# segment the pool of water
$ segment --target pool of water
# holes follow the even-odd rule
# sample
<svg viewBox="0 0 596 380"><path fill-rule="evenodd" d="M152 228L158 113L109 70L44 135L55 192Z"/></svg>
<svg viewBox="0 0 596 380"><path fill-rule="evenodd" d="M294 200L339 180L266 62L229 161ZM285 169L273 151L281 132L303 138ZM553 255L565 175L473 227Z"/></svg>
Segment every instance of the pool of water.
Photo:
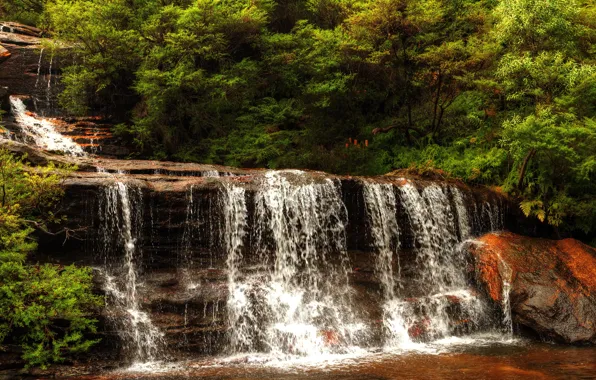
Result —
<svg viewBox="0 0 596 380"><path fill-rule="evenodd" d="M104 379L185 379L234 380L270 379L283 380L316 379L329 380L358 380L427 379L484 379L491 380L514 379L596 379L596 347L573 347L530 342L521 340L495 341L480 338L450 339L416 347L410 347L406 350L384 350L356 352L352 354L311 358L274 358L264 355L243 355L231 357L212 358L180 363L160 363L138 364L126 369L95 375L87 375L74 377L81 380Z"/></svg>

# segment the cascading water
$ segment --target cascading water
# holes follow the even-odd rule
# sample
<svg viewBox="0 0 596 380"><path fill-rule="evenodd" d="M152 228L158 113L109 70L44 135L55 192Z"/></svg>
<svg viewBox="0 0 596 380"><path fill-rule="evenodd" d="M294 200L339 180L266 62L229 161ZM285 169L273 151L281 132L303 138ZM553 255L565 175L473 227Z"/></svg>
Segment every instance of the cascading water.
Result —
<svg viewBox="0 0 596 380"><path fill-rule="evenodd" d="M510 266L499 256L500 261L499 264L499 272L502 278L502 301L503 317L502 321L504 328L509 335L509 336L513 336L513 324L511 310L510 294L511 290L511 283L513 279L513 272Z"/></svg>
<svg viewBox="0 0 596 380"><path fill-rule="evenodd" d="M20 127L25 136L33 140L36 146L51 151L60 151L73 156L85 156L86 154L81 147L72 140L56 131L56 127L50 119L37 118L27 111L25 104L19 97L11 96L10 100L12 112L16 121Z"/></svg>
<svg viewBox="0 0 596 380"><path fill-rule="evenodd" d="M471 229L468 213L461 192L457 187L443 188L437 185L431 185L419 190L409 182L399 187L401 204L408 215L416 248L416 267L415 284L407 299L394 292L394 282L400 278L392 272L391 260L399 249L399 227L396 220L398 203L395 197L393 184L364 183L364 194L373 242L378 251L376 270L384 291L384 324L387 331L386 345L391 347L406 348L412 343L412 338L429 340L442 338L451 335L458 323L453 314L460 320L468 320L478 324L484 315L483 302L468 289L465 271L465 257L462 252L461 242L470 237ZM454 303L458 305L459 311L454 313ZM453 197L453 207L450 201L449 194ZM456 228L457 224L459 231L459 237Z"/></svg>
<svg viewBox="0 0 596 380"><path fill-rule="evenodd" d="M403 318L403 303L398 297L398 289L401 279L398 253L400 246L399 226L396 215L398 206L393 184L386 184L363 182L363 194L370 226L372 241L378 253L375 263L375 270L381 284L384 302L383 309L383 323L385 328L389 333L388 344L392 346L404 346L411 343ZM394 270L394 261L397 261L397 274Z"/></svg>
<svg viewBox="0 0 596 380"><path fill-rule="evenodd" d="M105 275L104 286L107 308L114 322L118 328L118 333L124 345L130 360L134 362L147 362L159 359L163 343L163 334L154 326L148 313L142 310L138 293L137 264L140 259L140 252L137 246L137 236L142 228L142 210L142 194L139 189L132 188L119 181L113 185L105 187L101 206L100 215L102 223L100 233L102 239L103 253L106 261L104 271Z"/></svg>
<svg viewBox="0 0 596 380"><path fill-rule="evenodd" d="M248 262L239 256L240 241L238 232L227 231L226 236L235 237L226 244L229 250L228 266L232 295L227 305L232 316L231 337L233 352L268 352L277 358L289 355L313 356L328 353L344 353L351 350L362 327L356 320L351 310L345 235L346 211L336 184L327 178L318 183L301 171L281 172L268 172L265 176L265 181L255 195L254 236L254 245L248 248L257 252L259 262L255 264L262 270L251 269ZM230 223L237 218L236 214L242 207L229 207L224 211L234 213L225 219ZM228 189L228 194L241 197L242 192ZM228 204L242 204L237 200Z"/></svg>

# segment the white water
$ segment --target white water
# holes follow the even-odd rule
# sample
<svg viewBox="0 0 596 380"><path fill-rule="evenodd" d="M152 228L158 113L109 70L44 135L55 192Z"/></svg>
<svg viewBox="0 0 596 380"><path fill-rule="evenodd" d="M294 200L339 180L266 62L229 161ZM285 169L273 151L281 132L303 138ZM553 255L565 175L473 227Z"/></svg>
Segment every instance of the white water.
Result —
<svg viewBox="0 0 596 380"><path fill-rule="evenodd" d="M499 254L499 273L502 278L502 301L503 317L502 322L505 329L507 333L511 336L513 335L513 325L512 318L510 297L511 287L511 283L513 279L513 272L510 266L504 261Z"/></svg>
<svg viewBox="0 0 596 380"><path fill-rule="evenodd" d="M468 213L463 201L463 196L457 187L443 188L437 185L430 185L420 190L410 183L398 187L403 210L408 214L416 247L416 272L413 287L418 289L416 293L407 300L395 292L395 282L401 278L393 272L392 261L399 251L399 229L396 219L398 203L396 199L393 185L373 183L364 183L364 194L373 242L378 252L376 263L377 274L384 290L384 324L387 331L385 342L386 347L405 349L414 347L413 339L434 340L451 336L455 331L457 322L450 310L456 302L461 309L458 316L463 320L470 319L476 324L484 316L483 302L468 289L465 273L465 259L461 245L461 239L469 238L471 230ZM448 194L452 194L454 201L454 209L451 205ZM456 217L458 225L460 238L456 230Z"/></svg>
<svg viewBox="0 0 596 380"><path fill-rule="evenodd" d="M11 95L10 100L12 111L16 121L25 135L33 140L37 147L51 151L60 151L73 156L85 156L86 154L81 147L71 139L57 132L55 124L49 119L39 118L28 112L24 103L20 98Z"/></svg>
<svg viewBox="0 0 596 380"><path fill-rule="evenodd" d="M44 49L43 47L40 51L40 55L38 63L37 72L36 82L35 86L36 90L38 87L41 71L42 61Z"/></svg>
<svg viewBox="0 0 596 380"><path fill-rule="evenodd" d="M394 186L390 184L385 184L366 182L363 185L363 194L370 226L372 241L377 251L377 256L375 260L375 272L381 284L383 295L383 324L388 333L386 344L393 347L397 346L402 347L411 346L412 344L404 318L406 304L398 296L398 285L401 280L399 261L400 238L399 227L396 216L398 206ZM396 262L398 270L396 274L393 270Z"/></svg>
<svg viewBox="0 0 596 380"><path fill-rule="evenodd" d="M348 267L345 246L345 230L346 211L335 183L327 179L317 182L304 173L298 171L268 172L255 197L255 209L254 244L251 248L259 254L259 265L264 268L258 272L239 269L238 243L228 242L228 269L231 274L230 286L232 293L228 306L232 311L233 327L231 331L234 352L267 352L274 358L284 358L295 355L311 356L350 352L358 334L363 328L352 314L350 304L350 290L347 280ZM236 236L232 231L227 231L226 236ZM232 208L232 215L237 214L237 208ZM332 262L330 257L332 253L336 260ZM229 205L239 202L230 200ZM236 197L242 193L235 190ZM235 219L227 217L228 223Z"/></svg>
<svg viewBox="0 0 596 380"><path fill-rule="evenodd" d="M116 245L106 249L106 262L104 288L107 296L106 303L107 310L112 314L118 328L118 332L128 352L130 360L135 363L142 362L151 362L159 359L163 343L163 334L154 326L148 313L142 310L138 294L137 263L140 259L140 254L136 244L135 230L140 227L133 225L141 220L142 214L133 210L133 198L142 198L139 190L129 188L125 183L117 181L114 185L105 187L103 203L101 232L103 243L107 244L114 240L112 234L116 234ZM122 248L125 259L121 262L109 262L115 258L107 257L111 254L118 255Z"/></svg>
<svg viewBox="0 0 596 380"><path fill-rule="evenodd" d="M231 345L235 350L251 346L250 335L244 334L250 329L250 325L260 323L252 313L251 309L247 307L249 302L246 292L246 285L242 283L240 276L240 266L242 262L242 250L244 246L244 239L247 233L247 224L248 216L245 189L231 184L224 184L221 194L221 203L224 222L223 232L224 248L227 253L226 265L228 269L228 288L229 294L227 302L228 308L228 325L231 330Z"/></svg>

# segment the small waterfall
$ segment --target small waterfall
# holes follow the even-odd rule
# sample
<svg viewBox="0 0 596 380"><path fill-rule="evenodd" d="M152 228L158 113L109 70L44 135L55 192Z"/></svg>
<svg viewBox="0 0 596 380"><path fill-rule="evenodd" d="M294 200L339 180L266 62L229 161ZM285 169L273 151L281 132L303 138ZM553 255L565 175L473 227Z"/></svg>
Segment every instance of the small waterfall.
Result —
<svg viewBox="0 0 596 380"><path fill-rule="evenodd" d="M446 188L436 185L430 185L419 191L411 182L399 187L400 196L404 209L409 217L416 247L416 267L415 282L410 299L401 299L394 297L385 304L386 325L392 333L388 343L400 347L411 342L410 337L428 340L438 339L451 335L459 321L469 320L473 323L479 323L484 314L482 301L468 289L465 271L466 264L461 242L455 227L456 212L461 236L466 238L470 230L469 220L466 209L458 199L461 195L456 187ZM449 192L454 195L455 210L453 210L448 196ZM460 310L454 311L455 304ZM367 199L367 205L372 203Z"/></svg>
<svg viewBox="0 0 596 380"><path fill-rule="evenodd" d="M246 293L246 284L243 284L240 275L240 266L243 258L242 251L244 244L244 239L248 231L247 227L248 215L245 190L240 187L225 183L221 192L221 203L223 218L223 232L222 236L224 248L227 253L226 265L228 270L228 288L229 294L227 302L231 345L234 350L241 350L251 346L251 336L245 332L250 331L250 326L259 322L247 307L249 302Z"/></svg>
<svg viewBox="0 0 596 380"><path fill-rule="evenodd" d="M235 238L236 244L229 244L228 269L231 273L233 295L229 304L233 311L232 348L235 352L268 352L279 358L288 355L314 356L323 354L348 352L362 326L357 323L350 306L350 291L347 274L349 270L345 241L346 211L336 184L327 178L318 182L301 171L267 172L264 182L255 195L254 236L253 245L249 248L257 253L259 262L254 265L263 269L259 271L248 268L236 270L240 260L246 267L249 263L238 256L239 238ZM241 236L236 233L228 232L228 236ZM238 197L241 192L227 192ZM227 218L230 223L234 218Z"/></svg>
<svg viewBox="0 0 596 380"><path fill-rule="evenodd" d="M465 203L464 197L460 189L454 186L455 187L451 187L450 192L452 195L455 205L457 213L460 241L464 241L468 239L472 236L472 230L470 221Z"/></svg>
<svg viewBox="0 0 596 380"><path fill-rule="evenodd" d="M513 327L511 307L510 297L511 287L511 283L513 279L513 272L510 266L504 261L499 254L499 272L502 278L502 301L503 317L502 322L505 329L507 333L511 336L513 335Z"/></svg>
<svg viewBox="0 0 596 380"><path fill-rule="evenodd" d="M104 290L107 296L106 304L130 358L134 362L144 362L158 360L163 342L163 335L153 324L148 313L144 312L141 308L138 290L138 261L140 261L140 252L137 246L138 235L142 227L142 194L139 189L131 188L122 182L118 181L113 185L105 187L104 198L101 202L101 222L100 235L102 239L100 244L104 244L105 270ZM124 253L124 260L120 259Z"/></svg>
<svg viewBox="0 0 596 380"><path fill-rule="evenodd" d="M365 182L363 186L363 192L372 240L378 254L375 261L375 270L381 284L384 302L383 309L383 324L389 335L387 344L391 346L403 346L411 344L411 340L408 334L403 317L405 311L403 302L398 298L397 293L401 279L398 253L400 246L399 226L397 220L397 201L393 184L385 184ZM397 262L398 271L394 274L394 257Z"/></svg>
<svg viewBox="0 0 596 380"><path fill-rule="evenodd" d="M56 126L51 120L42 118L37 118L27 111L25 104L20 98L11 95L10 101L13 114L24 135L33 140L36 146L51 151L60 151L73 156L85 156L86 154L81 147L72 140L56 131Z"/></svg>
<svg viewBox="0 0 596 380"><path fill-rule="evenodd" d="M46 97L47 107L51 109L52 93L52 69L54 57L54 54L51 54L50 58L47 84Z"/></svg>
<svg viewBox="0 0 596 380"><path fill-rule="evenodd" d="M399 249L400 245L399 236L399 227L396 216L397 210L397 203L393 185L389 184L369 183L364 183L363 188L363 192L365 200L372 238L374 244L379 253L376 262L376 270L380 280L386 299L394 299L398 282L400 280L399 269L397 275L393 271L394 261L394 257L398 259L396 253Z"/></svg>
<svg viewBox="0 0 596 380"><path fill-rule="evenodd" d="M40 51L40 55L38 63L37 71L37 75L36 80L35 87L37 90L38 86L41 72L42 61L43 55L45 49L43 47Z"/></svg>

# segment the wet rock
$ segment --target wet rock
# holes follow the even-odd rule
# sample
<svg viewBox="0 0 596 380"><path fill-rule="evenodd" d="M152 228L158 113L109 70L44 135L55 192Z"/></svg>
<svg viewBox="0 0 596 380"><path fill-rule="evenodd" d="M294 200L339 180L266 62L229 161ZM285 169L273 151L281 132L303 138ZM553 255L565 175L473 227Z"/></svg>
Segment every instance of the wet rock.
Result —
<svg viewBox="0 0 596 380"><path fill-rule="evenodd" d="M2 63L11 57L11 53L5 48L1 45L0 46L0 64Z"/></svg>
<svg viewBox="0 0 596 380"><path fill-rule="evenodd" d="M6 21L0 21L0 32L13 33L18 34L35 37L41 37L42 33L43 33L41 29L35 27L22 24L14 22Z"/></svg>
<svg viewBox="0 0 596 380"><path fill-rule="evenodd" d="M8 32L1 31L0 34L0 42L7 44L14 45L22 46L41 45L41 38L22 34L19 34Z"/></svg>
<svg viewBox="0 0 596 380"><path fill-rule="evenodd" d="M38 113L46 115L59 115L56 96L60 91L59 78L60 66L58 57L50 55L42 46L43 39L38 36L33 32L25 34L25 29L11 29L15 32L8 32L9 28L5 26L0 28L0 43L2 47L0 51L0 86L8 86L11 95L26 95L32 97L36 106L34 110ZM8 54L11 59L2 58L2 48L6 51L4 55Z"/></svg>
<svg viewBox="0 0 596 380"><path fill-rule="evenodd" d="M8 87L1 87L0 85L0 110L7 112L7 113L10 112L9 91Z"/></svg>
<svg viewBox="0 0 596 380"><path fill-rule="evenodd" d="M545 339L568 343L596 343L596 277L594 273L596 266L596 250L578 241L571 239L557 241L525 237L509 233L487 234L479 239L479 243L472 246L471 250L476 260L476 271L479 282L491 299L500 305L503 301L503 282L511 282L510 298L512 315L514 323L529 328Z"/></svg>

